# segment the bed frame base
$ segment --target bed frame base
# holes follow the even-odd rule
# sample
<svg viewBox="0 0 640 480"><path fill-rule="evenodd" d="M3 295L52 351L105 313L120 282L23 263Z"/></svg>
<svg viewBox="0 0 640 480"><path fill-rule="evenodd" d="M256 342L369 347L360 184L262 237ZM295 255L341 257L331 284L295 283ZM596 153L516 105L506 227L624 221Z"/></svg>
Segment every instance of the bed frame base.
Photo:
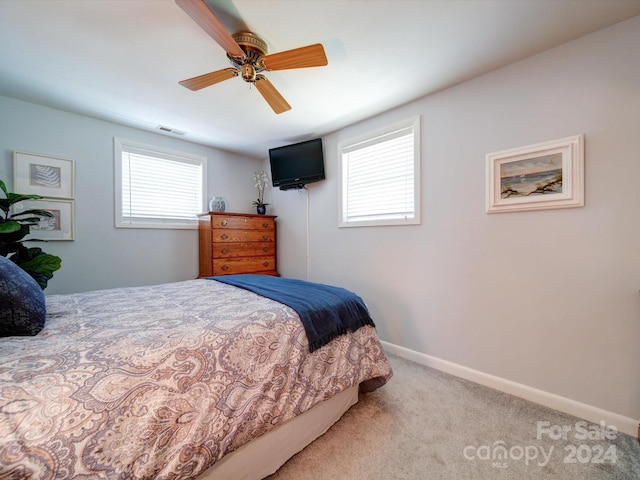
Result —
<svg viewBox="0 0 640 480"><path fill-rule="evenodd" d="M328 430L353 405L358 402L358 387L355 386L317 405L310 410L243 446L226 456L210 469L204 472L197 480L260 480L274 473L289 459Z"/></svg>

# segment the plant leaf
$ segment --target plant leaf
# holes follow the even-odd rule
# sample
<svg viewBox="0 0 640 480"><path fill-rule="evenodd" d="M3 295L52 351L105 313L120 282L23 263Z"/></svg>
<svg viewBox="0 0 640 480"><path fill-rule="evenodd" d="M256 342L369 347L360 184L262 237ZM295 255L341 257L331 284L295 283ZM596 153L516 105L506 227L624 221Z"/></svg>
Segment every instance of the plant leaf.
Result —
<svg viewBox="0 0 640 480"><path fill-rule="evenodd" d="M28 209L30 210L25 210L21 212L10 215L9 218L13 218L25 215L35 215L45 217L53 217L54 215L50 211L39 209Z"/></svg>
<svg viewBox="0 0 640 480"><path fill-rule="evenodd" d="M0 233L4 234L8 233L12 233L20 230L21 226L17 221L8 221L6 222L0 223Z"/></svg>
<svg viewBox="0 0 640 480"><path fill-rule="evenodd" d="M24 238L30 231L30 225L24 225L20 222L14 222L21 226L18 230L10 231L0 232L0 247L17 242ZM9 223L13 223L11 222L4 222L4 224Z"/></svg>
<svg viewBox="0 0 640 480"><path fill-rule="evenodd" d="M39 254L20 265L25 271L36 273L44 273L56 271L61 267L61 261L60 257L45 253L40 250Z"/></svg>
<svg viewBox="0 0 640 480"><path fill-rule="evenodd" d="M44 291L48 282L53 276L53 272L57 270L61 267L61 259L56 256L42 252L40 248L36 247L28 248L22 245L20 245L16 253L10 259L31 276L32 276Z"/></svg>
<svg viewBox="0 0 640 480"><path fill-rule="evenodd" d="M4 198L1 198L0 201L0 210L4 211L5 217L7 216L9 212L11 207L10 206L8 199Z"/></svg>
<svg viewBox="0 0 640 480"><path fill-rule="evenodd" d="M41 217L29 217L27 218L19 219L15 221L23 225L27 225L31 226L36 225L41 221Z"/></svg>
<svg viewBox="0 0 640 480"><path fill-rule="evenodd" d="M37 200L42 198L42 197L38 195L26 194L18 194L9 192L7 195L10 204L12 205L19 202L26 200Z"/></svg>

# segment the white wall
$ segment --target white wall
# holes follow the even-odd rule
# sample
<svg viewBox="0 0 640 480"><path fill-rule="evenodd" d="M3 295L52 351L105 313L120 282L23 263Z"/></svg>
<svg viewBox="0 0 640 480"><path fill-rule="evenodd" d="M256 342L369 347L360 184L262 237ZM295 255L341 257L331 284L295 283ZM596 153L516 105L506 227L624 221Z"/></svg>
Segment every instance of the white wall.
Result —
<svg viewBox="0 0 640 480"><path fill-rule="evenodd" d="M310 280L340 285L358 292L368 304L381 337L388 342L632 418L640 418L640 187L640 55L640 16L630 20L331 134L324 138L327 181L309 186L311 251ZM422 224L418 226L338 229L337 143L417 114L422 116ZM586 207L577 209L493 214L485 214L485 154L577 134L584 134L586 151ZM274 208L279 217L279 271L286 276L306 278L306 198L295 193L273 191Z"/></svg>
<svg viewBox="0 0 640 480"><path fill-rule="evenodd" d="M62 258L62 268L55 273L46 290L47 294L77 292L105 288L163 283L195 278L198 272L197 230L141 229L115 229L114 224L114 193L113 136L176 150L202 155L208 158L208 197L215 195L225 198L228 211L250 212L255 193L252 172L262 166L259 161L159 134L144 131L7 98L0 96L0 175L11 191L13 186L13 154L15 150L71 159L75 161L75 240L30 244Z"/></svg>

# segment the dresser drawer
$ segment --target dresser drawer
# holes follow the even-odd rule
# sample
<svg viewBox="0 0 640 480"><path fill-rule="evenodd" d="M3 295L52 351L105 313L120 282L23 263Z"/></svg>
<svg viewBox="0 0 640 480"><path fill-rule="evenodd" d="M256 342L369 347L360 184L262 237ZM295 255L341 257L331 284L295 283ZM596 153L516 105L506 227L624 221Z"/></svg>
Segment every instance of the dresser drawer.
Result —
<svg viewBox="0 0 640 480"><path fill-rule="evenodd" d="M218 218L214 217L211 222L211 228L216 229L222 228L227 229L239 229L243 230L247 229L254 230L273 230L275 227L275 223L273 218L241 217L222 217Z"/></svg>
<svg viewBox="0 0 640 480"><path fill-rule="evenodd" d="M239 258L217 259L213 261L213 275L224 275L231 274L250 273L266 271L276 271L275 256L265 256L263 257L251 257Z"/></svg>
<svg viewBox="0 0 640 480"><path fill-rule="evenodd" d="M213 253L213 258L227 258L244 257L267 256L275 256L275 242L267 243L251 242L253 243L216 243L212 245Z"/></svg>
<svg viewBox="0 0 640 480"><path fill-rule="evenodd" d="M248 230L237 230L212 228L212 236L211 240L213 244L220 242L274 242L274 231Z"/></svg>

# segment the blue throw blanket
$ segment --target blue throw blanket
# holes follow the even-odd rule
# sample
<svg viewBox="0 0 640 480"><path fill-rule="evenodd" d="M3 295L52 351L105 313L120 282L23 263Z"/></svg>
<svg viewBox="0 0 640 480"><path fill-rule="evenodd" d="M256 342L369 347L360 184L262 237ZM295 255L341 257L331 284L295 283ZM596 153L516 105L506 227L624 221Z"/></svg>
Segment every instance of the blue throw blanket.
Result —
<svg viewBox="0 0 640 480"><path fill-rule="evenodd" d="M263 275L240 274L236 275L216 276L207 278L248 290L288 306L297 312L303 324L308 338L310 351L313 352L340 335L354 331L365 325L375 326L363 301L359 296L343 288L293 279Z"/></svg>

